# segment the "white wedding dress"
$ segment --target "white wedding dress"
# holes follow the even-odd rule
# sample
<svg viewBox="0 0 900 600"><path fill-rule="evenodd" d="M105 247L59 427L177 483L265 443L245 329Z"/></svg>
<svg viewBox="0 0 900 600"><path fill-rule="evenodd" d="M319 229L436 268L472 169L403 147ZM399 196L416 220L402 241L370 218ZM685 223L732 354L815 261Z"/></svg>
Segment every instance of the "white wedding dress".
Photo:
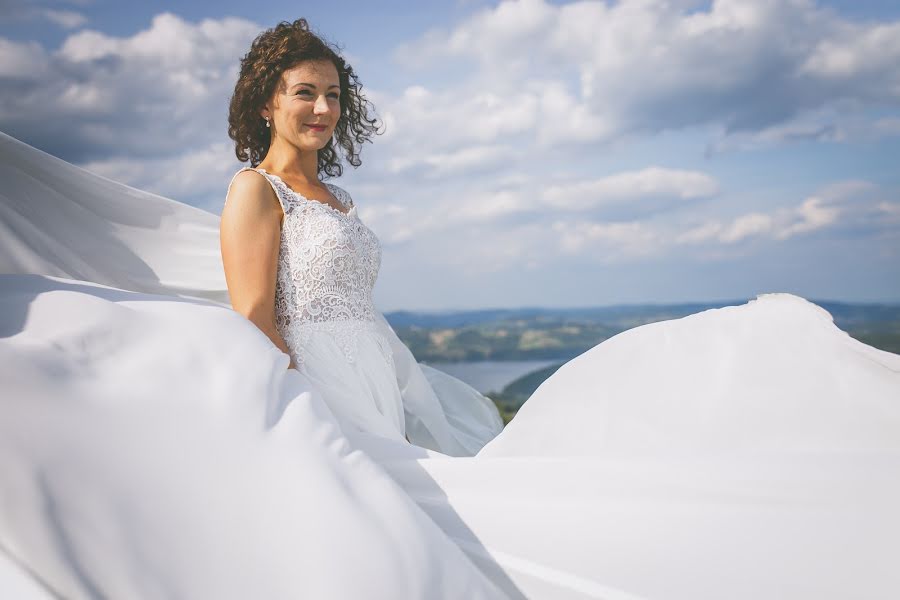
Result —
<svg viewBox="0 0 900 600"><path fill-rule="evenodd" d="M447 598L886 599L900 597L900 357L859 343L836 327L827 311L793 294L767 294L745 304L637 327L607 340L564 365L538 389L504 429L491 402L463 382L417 362L370 301L380 256L376 237L361 223L349 196L339 185L328 186L349 212L313 204L269 177L286 211L279 277L279 325L301 368L287 369L289 358L227 303L215 215L98 177L0 133L0 484L0 598L86 598Z"/></svg>
<svg viewBox="0 0 900 600"><path fill-rule="evenodd" d="M381 246L376 236L359 218L351 196L339 185L325 183L333 195L344 207L342 211L322 202L311 200L291 190L279 176L245 166L235 175L252 169L269 182L284 211L275 293L275 323L301 373L314 385L345 431L369 433L400 441L405 440L455 456L471 456L502 430L503 422L493 402L462 382L424 364L398 375L393 353L399 352L402 366L416 363L373 303L373 292L381 262Z"/></svg>

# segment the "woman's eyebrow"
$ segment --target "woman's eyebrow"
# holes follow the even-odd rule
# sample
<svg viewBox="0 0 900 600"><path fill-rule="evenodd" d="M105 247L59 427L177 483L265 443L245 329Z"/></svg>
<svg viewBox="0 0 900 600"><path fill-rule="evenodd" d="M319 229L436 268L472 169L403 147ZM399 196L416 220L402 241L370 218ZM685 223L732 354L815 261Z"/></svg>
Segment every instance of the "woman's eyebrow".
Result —
<svg viewBox="0 0 900 600"><path fill-rule="evenodd" d="M303 82L299 82L294 84L290 87L295 87L299 85L303 85L308 86L314 89L317 87L314 84L310 83ZM340 86L336 84L331 84L328 89L335 88L340 88Z"/></svg>

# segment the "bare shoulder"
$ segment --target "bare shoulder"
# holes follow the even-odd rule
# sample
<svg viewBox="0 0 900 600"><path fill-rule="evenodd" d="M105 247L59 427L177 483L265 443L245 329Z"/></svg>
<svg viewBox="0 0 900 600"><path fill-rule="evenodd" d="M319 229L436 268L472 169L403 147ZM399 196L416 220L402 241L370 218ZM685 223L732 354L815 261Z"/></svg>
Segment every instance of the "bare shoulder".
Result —
<svg viewBox="0 0 900 600"><path fill-rule="evenodd" d="M276 213L281 213L281 207L276 194L271 185L264 175L251 169L247 169L237 173L232 180L227 193L223 213L236 211L245 214L254 214L258 215Z"/></svg>

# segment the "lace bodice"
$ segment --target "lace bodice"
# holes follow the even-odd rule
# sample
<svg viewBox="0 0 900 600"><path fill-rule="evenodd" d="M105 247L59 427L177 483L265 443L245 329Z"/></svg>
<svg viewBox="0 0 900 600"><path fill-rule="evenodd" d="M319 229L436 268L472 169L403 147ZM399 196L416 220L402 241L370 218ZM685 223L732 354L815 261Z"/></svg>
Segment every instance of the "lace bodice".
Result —
<svg viewBox="0 0 900 600"><path fill-rule="evenodd" d="M325 203L307 198L289 188L281 178L258 168L245 167L238 172L252 169L265 176L275 191L284 212L275 289L275 324L299 367L305 362L304 348L312 332L323 331L330 333L341 348L348 361L354 362L357 337L364 331L376 336L386 361L393 368L392 356L388 340L377 328L372 293L381 263L381 246L375 234L360 221L352 197L339 186L326 182L326 186L347 211L340 211Z"/></svg>

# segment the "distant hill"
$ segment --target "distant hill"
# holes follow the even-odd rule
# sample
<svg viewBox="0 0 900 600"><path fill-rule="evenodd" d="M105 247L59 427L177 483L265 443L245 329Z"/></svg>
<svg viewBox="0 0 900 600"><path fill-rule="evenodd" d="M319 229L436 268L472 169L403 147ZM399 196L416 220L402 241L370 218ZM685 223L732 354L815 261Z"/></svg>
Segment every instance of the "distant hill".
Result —
<svg viewBox="0 0 900 600"><path fill-rule="evenodd" d="M495 402L505 423L509 422L534 391L564 363L620 332L648 323L679 318L709 309L746 304L746 299L728 302L706 303L620 305L604 307L567 309L531 308L436 312L397 311L384 315L419 361L438 362L497 360L557 360L556 364L529 373L508 384L503 390L489 391L486 395ZM900 304L861 304L812 300L832 315L837 326L860 341L883 350L900 354Z"/></svg>
<svg viewBox="0 0 900 600"><path fill-rule="evenodd" d="M485 395L494 401L505 423L509 422L519 409L542 383L559 369L565 363L560 363L539 369L518 378L506 386L500 391L489 391Z"/></svg>
<svg viewBox="0 0 900 600"><path fill-rule="evenodd" d="M709 303L651 304L621 305L587 308L530 308L435 312L397 311L384 315L419 361L442 362L494 360L569 360L618 333L643 324L682 317L709 309L745 304L747 300L739 300ZM900 353L900 304L862 304L812 300L833 315L837 326L863 342L887 351Z"/></svg>
<svg viewBox="0 0 900 600"><path fill-rule="evenodd" d="M491 309L435 312L396 311L384 314L393 327L448 328L457 328L495 323L502 321L516 321L520 320L537 321L547 319L610 323L622 323L625 328L632 327L635 319L649 322L684 316L712 308L745 304L747 299L712 303L652 304L616 305L601 307L561 308L530 307L511 309Z"/></svg>

